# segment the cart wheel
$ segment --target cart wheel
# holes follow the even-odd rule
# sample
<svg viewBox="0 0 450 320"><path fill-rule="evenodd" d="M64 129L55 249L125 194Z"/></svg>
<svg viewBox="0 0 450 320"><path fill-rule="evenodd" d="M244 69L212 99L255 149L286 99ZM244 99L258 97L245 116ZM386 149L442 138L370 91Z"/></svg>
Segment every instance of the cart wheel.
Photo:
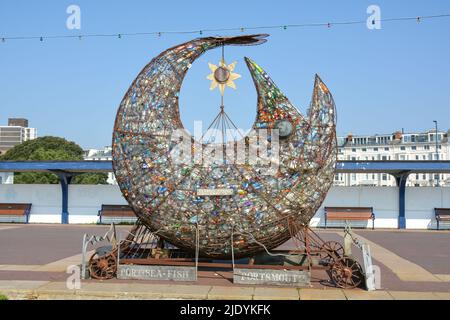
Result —
<svg viewBox="0 0 450 320"><path fill-rule="evenodd" d="M116 257L114 253L110 253L100 256L96 253L91 256L89 262L89 266L90 276L95 279L101 280L112 279L115 275L117 270Z"/></svg>
<svg viewBox="0 0 450 320"><path fill-rule="evenodd" d="M345 289L358 287L362 283L364 278L361 266L357 261L351 258L347 257L343 257L332 265L331 272L331 277L336 286L340 287Z"/></svg>
<svg viewBox="0 0 450 320"><path fill-rule="evenodd" d="M320 249L320 258L321 264L327 265L331 265L335 263L336 261L344 256L344 249L342 245L338 242L334 241L328 241L324 243L323 244Z"/></svg>

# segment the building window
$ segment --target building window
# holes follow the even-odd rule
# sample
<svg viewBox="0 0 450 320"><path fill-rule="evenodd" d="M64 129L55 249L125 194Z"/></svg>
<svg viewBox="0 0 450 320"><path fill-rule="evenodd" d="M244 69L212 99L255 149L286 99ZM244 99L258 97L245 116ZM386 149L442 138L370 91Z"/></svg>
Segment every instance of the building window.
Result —
<svg viewBox="0 0 450 320"><path fill-rule="evenodd" d="M382 174L382 179L383 181L387 181L387 174Z"/></svg>
<svg viewBox="0 0 450 320"><path fill-rule="evenodd" d="M415 146L411 146L411 150L417 150L417 147Z"/></svg>
<svg viewBox="0 0 450 320"><path fill-rule="evenodd" d="M376 146L374 149L373 147L373 151L378 151L378 148Z"/></svg>
<svg viewBox="0 0 450 320"><path fill-rule="evenodd" d="M356 148L352 148L352 152L356 152Z"/></svg>
<svg viewBox="0 0 450 320"><path fill-rule="evenodd" d="M429 145L425 145L424 148L424 150L430 150L430 146Z"/></svg>
<svg viewBox="0 0 450 320"><path fill-rule="evenodd" d="M401 150L403 151L406 150L405 146L401 146L400 149Z"/></svg>
<svg viewBox="0 0 450 320"><path fill-rule="evenodd" d="M415 158L417 160L419 160L419 155L416 155Z"/></svg>
<svg viewBox="0 0 450 320"><path fill-rule="evenodd" d="M362 148L362 152L366 152L368 150L366 148Z"/></svg>
<svg viewBox="0 0 450 320"><path fill-rule="evenodd" d="M389 147L385 147L384 149L385 151L389 151Z"/></svg>

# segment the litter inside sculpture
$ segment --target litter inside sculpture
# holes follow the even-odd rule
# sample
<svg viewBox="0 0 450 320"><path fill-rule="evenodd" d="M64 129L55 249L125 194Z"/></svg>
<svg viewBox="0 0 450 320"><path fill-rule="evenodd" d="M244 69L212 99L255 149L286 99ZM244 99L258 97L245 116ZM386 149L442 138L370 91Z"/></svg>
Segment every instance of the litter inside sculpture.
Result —
<svg viewBox="0 0 450 320"><path fill-rule="evenodd" d="M218 141L196 139L184 129L180 116L178 103L181 84L192 63L207 50L232 45L252 45L264 43L266 35L248 35L233 37L211 37L196 39L166 50L154 59L142 70L128 90L119 107L113 132L113 167L120 189L142 223L150 230L177 247L192 252L198 250L200 257L230 258L232 253L237 257L248 257L258 252L274 248L291 238L291 224L306 225L321 205L333 181L336 158L336 112L333 99L327 87L316 74L311 103L307 114L303 116L290 102L262 68L249 58L244 58L258 92L257 115L251 132L240 138ZM233 123L222 109L212 125L231 128ZM229 82L228 68L216 76L220 85Z"/></svg>

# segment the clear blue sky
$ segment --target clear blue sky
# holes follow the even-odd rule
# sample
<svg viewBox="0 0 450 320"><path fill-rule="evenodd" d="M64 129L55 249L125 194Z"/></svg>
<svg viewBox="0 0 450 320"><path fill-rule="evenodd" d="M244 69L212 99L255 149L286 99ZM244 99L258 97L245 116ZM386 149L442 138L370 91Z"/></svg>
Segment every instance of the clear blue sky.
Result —
<svg viewBox="0 0 450 320"><path fill-rule="evenodd" d="M444 18L420 22L384 22L381 30L368 30L365 25L294 29L269 31L271 37L265 45L253 47L230 47L226 49L227 61L238 60L236 71L244 76L237 80L238 91L227 90L225 102L229 114L239 127L248 128L255 118L256 93L242 57L249 56L264 68L291 101L303 112L309 104L315 72L319 74L334 94L338 112L338 135L350 132L357 134L389 133L403 128L407 131L426 130L433 126L432 120L438 120L440 129L450 129L450 18ZM106 38L12 41L0 42L0 125L6 124L8 117L27 117L30 121L30 125L37 128L40 136L49 135L61 136L78 143L85 148L110 146L113 123L117 108L126 90L145 64L166 48L191 39L198 35L168 35L160 37ZM102 33L117 33L264 25L292 24L348 20L366 20L366 7L371 4L379 4L383 18L450 13L450 1L365 1L361 0L337 1L234 1L50 1L0 0L0 36L43 35L64 35ZM183 122L187 128L192 128L194 120L203 120L207 125L218 111L219 91L209 92L209 83L205 78L209 72L207 61L217 62L221 53L217 50L209 52L197 61L187 75L181 91L180 108ZM81 7L81 30L66 30L66 7L74 3Z"/></svg>

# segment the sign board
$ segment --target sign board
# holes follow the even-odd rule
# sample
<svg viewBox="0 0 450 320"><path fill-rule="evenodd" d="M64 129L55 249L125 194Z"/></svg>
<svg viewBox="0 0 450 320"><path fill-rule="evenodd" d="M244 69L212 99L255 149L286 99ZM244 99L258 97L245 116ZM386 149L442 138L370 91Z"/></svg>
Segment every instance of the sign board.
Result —
<svg viewBox="0 0 450 320"><path fill-rule="evenodd" d="M287 286L299 287L310 286L310 281L311 275L309 271L297 270L287 270L265 269L258 269L234 268L233 282L241 284L272 285Z"/></svg>
<svg viewBox="0 0 450 320"><path fill-rule="evenodd" d="M182 281L197 281L196 271L196 267L178 266L168 266L146 265L120 265L119 263L117 271L117 278L120 279L147 280L159 280Z"/></svg>
<svg viewBox="0 0 450 320"><path fill-rule="evenodd" d="M233 195L234 191L233 189L223 188L220 188L216 189L197 189L197 196L229 196Z"/></svg>

